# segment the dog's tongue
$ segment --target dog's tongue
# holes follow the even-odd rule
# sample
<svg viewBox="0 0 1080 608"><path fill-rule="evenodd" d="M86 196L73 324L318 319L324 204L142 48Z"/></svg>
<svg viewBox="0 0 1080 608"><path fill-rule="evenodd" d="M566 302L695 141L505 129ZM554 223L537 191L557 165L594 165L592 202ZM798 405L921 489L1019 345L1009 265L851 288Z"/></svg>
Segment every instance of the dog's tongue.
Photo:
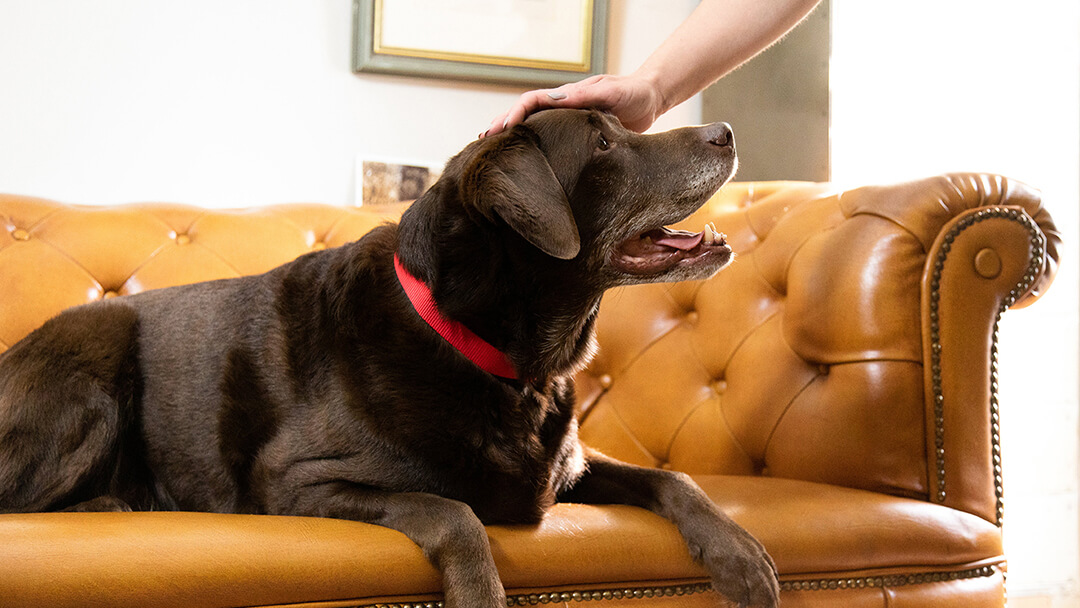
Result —
<svg viewBox="0 0 1080 608"><path fill-rule="evenodd" d="M694 233L686 231L663 228L650 235L654 243L668 247L686 251L692 249L702 242L703 236L702 232Z"/></svg>

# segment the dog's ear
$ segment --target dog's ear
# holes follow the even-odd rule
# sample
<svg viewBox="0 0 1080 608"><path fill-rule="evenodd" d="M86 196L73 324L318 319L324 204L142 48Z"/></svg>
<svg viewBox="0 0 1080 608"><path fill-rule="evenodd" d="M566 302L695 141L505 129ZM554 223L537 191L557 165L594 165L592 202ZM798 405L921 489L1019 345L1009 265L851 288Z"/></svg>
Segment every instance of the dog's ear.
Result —
<svg viewBox="0 0 1080 608"><path fill-rule="evenodd" d="M546 158L533 140L535 135L521 128L477 143L481 148L468 165L462 183L463 197L491 220L494 213L529 242L551 256L566 260L574 258L580 250L580 237L567 197Z"/></svg>

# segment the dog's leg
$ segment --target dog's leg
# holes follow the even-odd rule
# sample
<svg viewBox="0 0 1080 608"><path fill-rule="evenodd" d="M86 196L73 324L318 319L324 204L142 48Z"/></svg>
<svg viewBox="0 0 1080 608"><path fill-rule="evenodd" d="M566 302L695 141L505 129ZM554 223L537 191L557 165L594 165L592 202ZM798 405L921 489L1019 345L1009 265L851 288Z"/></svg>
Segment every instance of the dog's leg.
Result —
<svg viewBox="0 0 1080 608"><path fill-rule="evenodd" d="M400 531L420 547L426 556L442 573L446 608L506 608L505 594L493 560L487 535L483 525L469 506L461 502L426 493L398 493L379 490L344 482L333 482L304 487L303 495L289 505L271 509L285 514L330 517L371 523Z"/></svg>
<svg viewBox="0 0 1080 608"><path fill-rule="evenodd" d="M773 607L778 605L779 592L775 566L762 545L747 532L722 513L701 489L685 474L662 470L639 467L620 462L593 451L587 451L587 471L571 489L559 497L559 501L595 504L626 504L648 509L674 522L687 543L694 558L704 564L715 589L742 607L753 606Z"/></svg>
<svg viewBox="0 0 1080 608"><path fill-rule="evenodd" d="M4 353L0 361L0 512L21 512L60 509L110 493L110 485L132 406L137 374L136 333L137 319L133 310L123 305L100 305L73 309L52 320ZM120 501L112 497L83 505L83 511L108 506L111 511Z"/></svg>
<svg viewBox="0 0 1080 608"><path fill-rule="evenodd" d="M35 391L20 401L13 403L0 395L0 409L6 410L0 424L0 512L32 512L56 509L94 495L92 487L102 485L98 480L107 476L106 470L112 466L119 425L119 408L111 398L77 382L70 382L61 389L74 385L77 391L58 390L57 402L42 403Z"/></svg>

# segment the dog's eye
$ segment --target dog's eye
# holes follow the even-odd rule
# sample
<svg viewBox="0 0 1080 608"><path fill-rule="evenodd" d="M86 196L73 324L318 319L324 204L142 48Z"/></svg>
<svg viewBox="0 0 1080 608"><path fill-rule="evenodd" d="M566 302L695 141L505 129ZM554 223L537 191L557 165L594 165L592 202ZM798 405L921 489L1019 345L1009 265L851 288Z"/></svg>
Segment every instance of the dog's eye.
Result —
<svg viewBox="0 0 1080 608"><path fill-rule="evenodd" d="M602 133L599 133L597 141L597 145L600 150L607 150L611 147L608 141Z"/></svg>

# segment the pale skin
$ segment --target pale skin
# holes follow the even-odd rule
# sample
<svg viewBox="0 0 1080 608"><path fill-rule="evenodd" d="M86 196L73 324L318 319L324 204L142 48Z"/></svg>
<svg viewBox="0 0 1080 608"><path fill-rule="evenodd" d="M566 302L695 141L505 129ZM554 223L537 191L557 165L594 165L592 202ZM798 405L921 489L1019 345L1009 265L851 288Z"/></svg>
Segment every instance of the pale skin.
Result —
<svg viewBox="0 0 1080 608"><path fill-rule="evenodd" d="M647 130L658 117L718 80L781 38L796 25L818 4L819 0L702 0L691 14L646 60L637 70L627 75L599 75L552 89L541 89L524 93L508 111L495 118L488 129L480 137L496 134L521 122L531 113L552 107L595 108L611 112L629 129L639 132Z"/></svg>

